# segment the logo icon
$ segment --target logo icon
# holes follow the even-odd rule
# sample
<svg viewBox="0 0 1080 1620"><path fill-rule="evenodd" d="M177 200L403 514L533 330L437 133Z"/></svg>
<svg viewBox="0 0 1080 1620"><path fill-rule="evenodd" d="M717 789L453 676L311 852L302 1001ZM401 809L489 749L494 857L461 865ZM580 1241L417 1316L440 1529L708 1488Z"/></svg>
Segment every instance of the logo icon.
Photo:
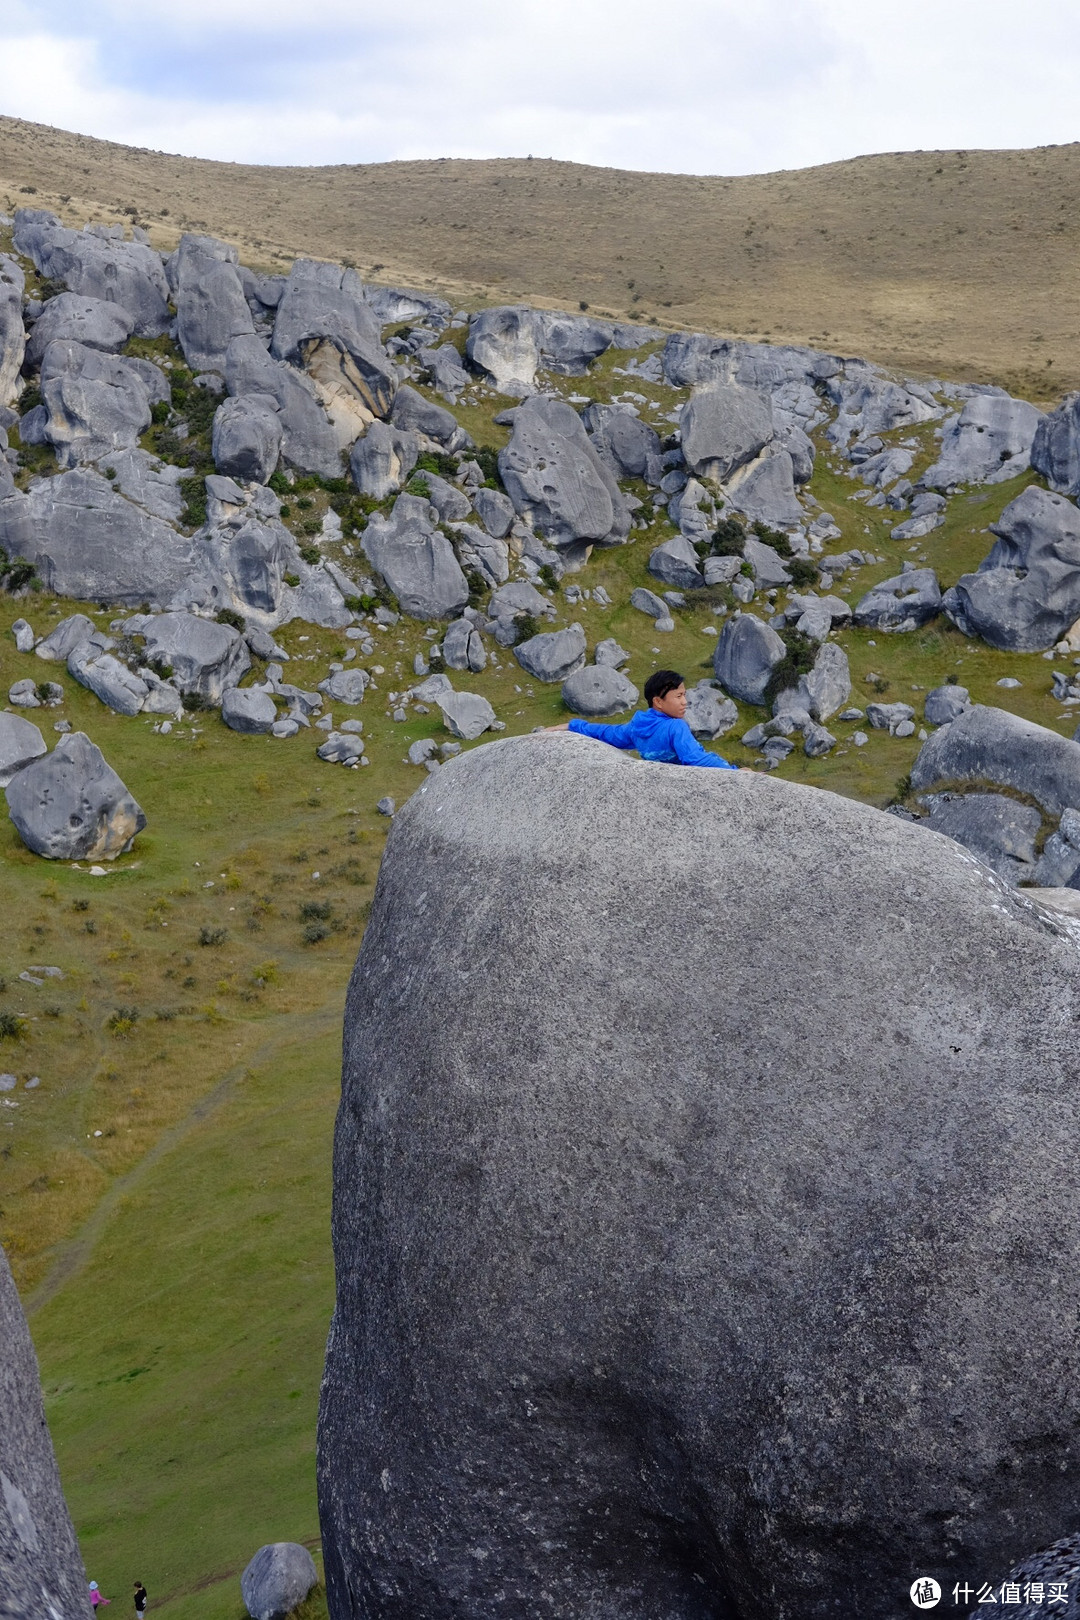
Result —
<svg viewBox="0 0 1080 1620"><path fill-rule="evenodd" d="M910 1590L910 1597L913 1604L916 1608L923 1610L931 1609L937 1605L941 1598L941 1586L931 1577L919 1577L912 1584Z"/></svg>

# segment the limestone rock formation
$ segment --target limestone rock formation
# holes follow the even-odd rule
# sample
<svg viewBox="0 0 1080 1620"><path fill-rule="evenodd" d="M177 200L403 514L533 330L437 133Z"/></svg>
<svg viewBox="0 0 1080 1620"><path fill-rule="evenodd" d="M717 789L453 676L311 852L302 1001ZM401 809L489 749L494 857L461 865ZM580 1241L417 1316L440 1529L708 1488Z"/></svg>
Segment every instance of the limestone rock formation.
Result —
<svg viewBox="0 0 1080 1620"><path fill-rule="evenodd" d="M6 787L19 770L48 751L38 726L18 715L2 712L0 716L0 787Z"/></svg>
<svg viewBox="0 0 1080 1620"><path fill-rule="evenodd" d="M284 1620L309 1594L318 1581L317 1571L311 1555L305 1547L296 1543L273 1543L260 1548L246 1567L241 1577L241 1594L251 1620Z"/></svg>
<svg viewBox="0 0 1080 1620"><path fill-rule="evenodd" d="M6 407L14 397L25 354L26 344L22 302L25 280L21 266L9 255L0 255L0 407Z"/></svg>
<svg viewBox="0 0 1080 1620"><path fill-rule="evenodd" d="M400 494L388 519L377 512L363 531L362 544L365 555L387 583L406 615L424 619L455 616L468 600L469 588L449 540L433 525L433 507L421 497Z"/></svg>
<svg viewBox="0 0 1080 1620"><path fill-rule="evenodd" d="M65 292L49 300L34 324L26 348L26 363L28 367L40 367L46 348L54 339L77 342L84 347L116 354L132 334L134 318L118 304Z"/></svg>
<svg viewBox="0 0 1080 1620"><path fill-rule="evenodd" d="M159 255L145 243L125 240L122 227L88 225L81 233L64 227L58 217L41 210L17 210L15 217L14 245L17 251L28 255L45 278L63 283L70 292L117 304L133 318L135 336L156 337L168 330L171 318L168 307L169 289Z"/></svg>
<svg viewBox="0 0 1080 1620"><path fill-rule="evenodd" d="M761 704L774 669L785 656L785 645L776 631L752 614L744 614L727 621L718 639L713 660L714 672L724 691L739 701L754 704Z"/></svg>
<svg viewBox="0 0 1080 1620"><path fill-rule="evenodd" d="M537 396L526 401L515 413L511 441L499 454L499 469L507 492L517 512L531 524L573 565L584 561L592 544L622 544L629 533L630 513L614 476L596 453L575 410L566 403Z"/></svg>
<svg viewBox="0 0 1080 1620"><path fill-rule="evenodd" d="M845 798L756 775L648 765L569 737L499 741L445 765L396 815L349 997L335 1164L336 1305L323 1386L318 1465L329 1608L335 1615L531 1617L545 1608L573 1620L702 1620L724 1614L831 1620L857 1603L864 1620L896 1620L914 1575L976 1570L990 1582L1076 1522L1073 1453L1043 1440L1072 1426L1078 1327L1069 1303L1080 1288L1080 1213L1061 1194L1080 1150L1080 1122L1062 1099L1072 1085L1080 952L1071 924L1006 888L953 842ZM678 962L677 993L657 991L657 961Z"/></svg>
<svg viewBox="0 0 1080 1620"><path fill-rule="evenodd" d="M277 307L271 349L273 357L305 367L320 382L336 382L335 394L351 393L369 417L387 415L396 389L396 375L382 347L379 320L366 297L357 271L330 263L300 259L294 261Z"/></svg>
<svg viewBox="0 0 1080 1620"><path fill-rule="evenodd" d="M945 427L939 460L922 475L921 482L929 488L944 489L957 484L997 483L1018 475L1031 464L1032 443L1043 420L1043 413L1027 402L1001 394L979 393L968 399L956 419Z"/></svg>
<svg viewBox="0 0 1080 1620"><path fill-rule="evenodd" d="M856 625L887 631L912 631L940 613L942 596L934 569L914 569L878 583L858 602L852 617Z"/></svg>
<svg viewBox="0 0 1080 1620"><path fill-rule="evenodd" d="M911 787L920 792L961 782L1001 784L1035 800L1049 817L1058 818L1067 807L1080 808L1080 743L1011 713L988 706L974 705L930 736L917 757L911 772Z"/></svg>
<svg viewBox="0 0 1080 1620"><path fill-rule="evenodd" d="M1067 395L1056 410L1043 417L1037 427L1031 451L1031 464L1055 490L1075 497L1080 495L1080 392L1074 392Z"/></svg>
<svg viewBox="0 0 1080 1620"><path fill-rule="evenodd" d="M5 789L11 819L24 843L35 853L51 859L112 859L128 850L138 832L147 824L145 814L95 745L80 731L63 736L52 753L32 762L16 774Z"/></svg>
<svg viewBox="0 0 1080 1620"><path fill-rule="evenodd" d="M540 634L514 645L514 656L526 673L541 681L550 683L561 682L585 665L586 639L583 627L576 623L564 629Z"/></svg>
<svg viewBox="0 0 1080 1620"><path fill-rule="evenodd" d="M617 668L602 663L583 667L570 674L563 684L561 694L564 705L575 714L587 717L598 717L624 712L636 704L640 695L637 687Z"/></svg>
<svg viewBox="0 0 1080 1620"><path fill-rule="evenodd" d="M400 490L416 464L419 453L419 441L416 433L403 431L380 421L373 421L364 434L355 441L350 458L350 468L358 491L376 500L381 500Z"/></svg>
<svg viewBox="0 0 1080 1620"><path fill-rule="evenodd" d="M998 523L989 526L998 539L976 573L963 575L943 597L942 609L966 635L978 635L995 647L1012 651L1035 651L1053 646L1080 617L1080 510L1064 497L1031 485L1006 507Z"/></svg>
<svg viewBox="0 0 1080 1620"><path fill-rule="evenodd" d="M229 344L236 337L254 334L255 328L239 273L236 247L212 237L184 234L168 265L177 309L177 337L189 366L194 372L223 371Z"/></svg>
<svg viewBox="0 0 1080 1620"><path fill-rule="evenodd" d="M212 452L218 474L264 485L276 469L282 446L283 429L276 399L272 395L254 393L226 399L215 413L212 432Z"/></svg>
<svg viewBox="0 0 1080 1620"><path fill-rule="evenodd" d="M340 477L342 469L341 447L338 436L318 398L313 383L296 369L272 359L257 336L238 336L230 343L225 357L224 372L230 395L268 394L277 401L282 427L282 454L288 462L302 472L312 472L324 477Z"/></svg>
<svg viewBox="0 0 1080 1620"><path fill-rule="evenodd" d="M67 340L53 340L45 351L41 366L41 392L46 414L43 435L54 447L60 467L65 469L106 456L109 452L135 448L140 434L151 424L150 393L140 372L128 361Z"/></svg>
<svg viewBox="0 0 1080 1620"><path fill-rule="evenodd" d="M758 392L738 385L717 383L694 393L681 412L682 445L687 467L693 472L723 483L740 467L755 459L776 433L770 401Z"/></svg>
<svg viewBox="0 0 1080 1620"><path fill-rule="evenodd" d="M193 694L215 705L220 704L227 689L237 686L252 663L245 640L235 628L186 613L175 612L156 615L139 615L125 622L126 633L144 638L146 663L171 667L172 680L181 692Z"/></svg>

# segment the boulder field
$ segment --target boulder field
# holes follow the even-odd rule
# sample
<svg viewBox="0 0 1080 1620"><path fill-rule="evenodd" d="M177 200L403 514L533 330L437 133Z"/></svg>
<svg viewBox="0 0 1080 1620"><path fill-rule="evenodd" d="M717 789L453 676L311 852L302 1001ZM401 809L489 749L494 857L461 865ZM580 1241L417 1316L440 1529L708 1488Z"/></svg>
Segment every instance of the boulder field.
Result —
<svg viewBox="0 0 1080 1620"><path fill-rule="evenodd" d="M839 1614L886 1620L909 1611L913 1578L1003 1580L1011 1566L1070 1534L1077 1520L1080 1210L1067 1195L1080 1143L1073 1097L1080 954L1078 926L1004 884L955 842L850 800L767 776L641 764L584 738L544 735L504 740L448 762L396 814L349 996L333 1176L337 1296L322 1394L318 1471L328 1596L333 1620L563 1616L563 1620L826 1620Z"/></svg>

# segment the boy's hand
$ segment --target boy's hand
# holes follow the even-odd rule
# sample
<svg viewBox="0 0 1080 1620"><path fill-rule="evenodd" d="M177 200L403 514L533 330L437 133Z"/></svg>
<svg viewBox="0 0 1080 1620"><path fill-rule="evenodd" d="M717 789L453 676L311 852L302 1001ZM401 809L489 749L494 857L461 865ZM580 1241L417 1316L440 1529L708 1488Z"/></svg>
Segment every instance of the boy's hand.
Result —
<svg viewBox="0 0 1080 1620"><path fill-rule="evenodd" d="M547 727L545 730L551 732L565 732L569 730L569 722L565 722L557 725Z"/></svg>

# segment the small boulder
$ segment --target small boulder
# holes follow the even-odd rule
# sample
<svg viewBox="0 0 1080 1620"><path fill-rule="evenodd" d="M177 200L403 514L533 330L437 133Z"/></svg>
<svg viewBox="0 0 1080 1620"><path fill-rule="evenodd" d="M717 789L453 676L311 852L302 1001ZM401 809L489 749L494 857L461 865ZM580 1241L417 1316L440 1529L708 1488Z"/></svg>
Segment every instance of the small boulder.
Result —
<svg viewBox="0 0 1080 1620"><path fill-rule="evenodd" d="M13 683L8 692L8 702L16 707L34 708L41 706L41 700L38 694L36 682L30 678L24 678Z"/></svg>
<svg viewBox="0 0 1080 1620"><path fill-rule="evenodd" d="M738 711L734 702L707 680L702 680L688 690L685 720L696 737L713 740L723 735L738 722Z"/></svg>
<svg viewBox="0 0 1080 1620"><path fill-rule="evenodd" d="M407 384L397 389L390 415L391 424L401 432L418 433L434 441L445 451L453 453L473 444L471 438L448 409L428 400Z"/></svg>
<svg viewBox="0 0 1080 1620"><path fill-rule="evenodd" d="M565 706L574 713L585 716L602 716L621 712L633 706L639 698L639 691L626 676L610 665L597 664L576 669L563 683L561 696Z"/></svg>
<svg viewBox="0 0 1080 1620"><path fill-rule="evenodd" d="M618 668L629 662L630 656L629 652L620 646L615 638L607 638L597 643L595 650L594 657L596 665L606 665L614 668Z"/></svg>
<svg viewBox="0 0 1080 1620"><path fill-rule="evenodd" d="M33 629L25 619L18 618L12 626L12 634L14 638L17 652L24 653L33 651L35 643L35 635Z"/></svg>
<svg viewBox="0 0 1080 1620"><path fill-rule="evenodd" d="M564 682L570 674L584 666L586 654L586 639L583 627L578 623L561 630L537 635L516 645L513 650L516 659L523 669L535 678L548 683Z"/></svg>
<svg viewBox="0 0 1080 1620"><path fill-rule="evenodd" d="M95 628L93 621L84 614L75 614L61 620L37 645L35 649L37 656L48 661L65 662L74 648L94 634Z"/></svg>
<svg viewBox="0 0 1080 1620"><path fill-rule="evenodd" d="M376 500L382 500L401 489L416 463L419 453L419 439L416 433L403 431L380 421L373 421L364 435L355 440L350 459L350 469L359 492Z"/></svg>
<svg viewBox="0 0 1080 1620"><path fill-rule="evenodd" d="M964 634L980 636L992 645L1006 651L1032 651L1048 649L1064 636L1080 616L1080 511L1069 500L1031 485L1006 507L998 523L989 526L997 541L975 573L963 575L942 599L943 610Z"/></svg>
<svg viewBox="0 0 1080 1620"><path fill-rule="evenodd" d="M654 620L665 618L669 616L668 606L664 600L648 589L643 587L638 587L630 595L630 605Z"/></svg>
<svg viewBox="0 0 1080 1620"><path fill-rule="evenodd" d="M138 616L127 622L126 629L145 638L145 656L147 661L172 667L172 679L181 692L194 694L215 705L222 701L225 691L237 685L252 663L245 640L234 627L185 613Z"/></svg>
<svg viewBox="0 0 1080 1620"><path fill-rule="evenodd" d="M443 716L444 723L454 736L467 740L474 740L491 727L496 719L495 711L487 699L477 694L451 691L440 695L436 700Z"/></svg>
<svg viewBox="0 0 1080 1620"><path fill-rule="evenodd" d="M942 595L934 569L914 569L876 584L859 602L853 614L854 623L859 626L885 631L907 632L918 628L941 612Z"/></svg>
<svg viewBox="0 0 1080 1620"><path fill-rule="evenodd" d="M762 393L731 383L718 383L698 390L682 409L680 420L685 461L691 472L725 482L740 467L755 459L767 443L776 436L771 404Z"/></svg>
<svg viewBox="0 0 1080 1620"><path fill-rule="evenodd" d="M647 571L664 584L682 590L703 587L704 581L698 565L699 560L692 543L680 534L658 546L650 554Z"/></svg>
<svg viewBox="0 0 1080 1620"><path fill-rule="evenodd" d="M347 733L332 730L326 740L317 748L317 757L326 762L350 766L360 762L364 754L364 746L362 737L354 733Z"/></svg>
<svg viewBox="0 0 1080 1620"><path fill-rule="evenodd" d="M132 716L140 712L150 690L149 684L134 673L110 653L102 650L93 640L79 644L68 657L67 666L69 673L81 684L117 713Z"/></svg>
<svg viewBox="0 0 1080 1620"><path fill-rule="evenodd" d="M272 696L266 691L256 688L243 688L235 687L225 692L222 702L222 718L225 724L235 731L254 734L269 734L277 718L277 711Z"/></svg>
<svg viewBox="0 0 1080 1620"><path fill-rule="evenodd" d="M927 723L936 726L946 725L960 716L971 706L968 690L962 686L951 684L945 684L927 693L924 706L924 717Z"/></svg>
<svg viewBox="0 0 1080 1620"><path fill-rule="evenodd" d="M774 669L786 655L785 645L776 631L752 614L743 614L727 621L718 639L713 658L714 672L724 690L739 701L752 704L761 704Z"/></svg>
<svg viewBox="0 0 1080 1620"><path fill-rule="evenodd" d="M107 765L100 750L80 731L63 736L53 752L33 761L14 776L5 789L10 817L27 848L47 859L112 859L129 850L136 835L146 824L146 817L117 774Z"/></svg>
<svg viewBox="0 0 1080 1620"><path fill-rule="evenodd" d="M778 587L790 583L791 575L779 553L775 548L750 535L746 541L744 548L744 557L753 567L755 584L760 588Z"/></svg>
<svg viewBox="0 0 1080 1620"><path fill-rule="evenodd" d="M630 529L630 513L615 477L595 451L574 408L563 401L534 396L515 412L512 437L498 457L500 473L515 510L573 565L584 561L592 544L624 544Z"/></svg>
<svg viewBox="0 0 1080 1620"><path fill-rule="evenodd" d="M0 712L0 787L5 787L20 770L47 752L47 747L37 726L22 717Z"/></svg>
<svg viewBox="0 0 1080 1620"><path fill-rule="evenodd" d="M462 618L451 622L443 636L442 647L442 657L447 668L478 673L486 667L487 656L482 637L470 619Z"/></svg>
<svg viewBox="0 0 1080 1620"><path fill-rule="evenodd" d="M241 1594L251 1620L283 1620L307 1597L318 1581L318 1574L310 1552L300 1544L283 1542L262 1546L254 1556L241 1575Z"/></svg>
<svg viewBox="0 0 1080 1620"><path fill-rule="evenodd" d="M469 587L449 540L435 527L431 504L420 497L400 494L389 518L376 512L363 531L361 544L365 554L397 598L403 612L415 618L429 619L455 616L468 602Z"/></svg>
<svg viewBox="0 0 1080 1620"><path fill-rule="evenodd" d="M508 533L514 518L514 506L505 493L482 486L473 491L472 504L486 532L495 539L503 539Z"/></svg>
<svg viewBox="0 0 1080 1620"><path fill-rule="evenodd" d="M349 705L355 705L362 702L367 687L370 683L370 677L365 669L352 668L336 671L326 681L319 683L319 690L323 692L334 702Z"/></svg>

